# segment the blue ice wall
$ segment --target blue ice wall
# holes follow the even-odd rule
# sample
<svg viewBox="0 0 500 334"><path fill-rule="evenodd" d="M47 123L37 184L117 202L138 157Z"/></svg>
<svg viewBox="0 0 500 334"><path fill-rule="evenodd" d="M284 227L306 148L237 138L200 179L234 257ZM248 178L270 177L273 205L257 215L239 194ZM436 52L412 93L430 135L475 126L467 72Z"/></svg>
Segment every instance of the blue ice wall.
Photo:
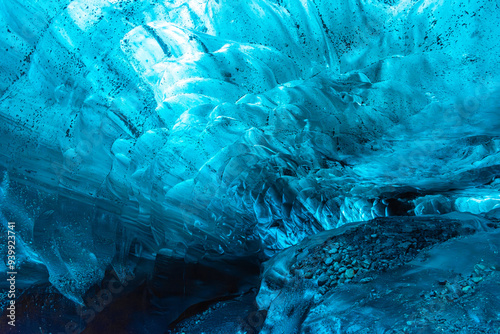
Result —
<svg viewBox="0 0 500 334"><path fill-rule="evenodd" d="M500 12L497 1L260 0L124 1L25 1L7 0L0 2L0 132L0 164L5 173L0 204L4 217L18 221L25 265L48 269L50 282L64 294L78 302L88 287L101 280L108 265L124 275L135 266L130 257L153 259L160 250L181 257L235 257L253 254L271 255L302 240L306 236L351 222L393 215L440 214L455 211L478 213L491 211L500 205L500 118L499 101Z"/></svg>

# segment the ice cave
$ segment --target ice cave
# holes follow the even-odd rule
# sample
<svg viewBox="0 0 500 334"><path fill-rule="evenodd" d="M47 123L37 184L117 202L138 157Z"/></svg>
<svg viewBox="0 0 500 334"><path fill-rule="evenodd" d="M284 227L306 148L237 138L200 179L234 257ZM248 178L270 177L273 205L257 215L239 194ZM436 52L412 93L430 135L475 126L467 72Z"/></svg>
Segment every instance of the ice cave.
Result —
<svg viewBox="0 0 500 334"><path fill-rule="evenodd" d="M500 0L0 0L0 297L0 333L41 334L307 334L500 333Z"/></svg>

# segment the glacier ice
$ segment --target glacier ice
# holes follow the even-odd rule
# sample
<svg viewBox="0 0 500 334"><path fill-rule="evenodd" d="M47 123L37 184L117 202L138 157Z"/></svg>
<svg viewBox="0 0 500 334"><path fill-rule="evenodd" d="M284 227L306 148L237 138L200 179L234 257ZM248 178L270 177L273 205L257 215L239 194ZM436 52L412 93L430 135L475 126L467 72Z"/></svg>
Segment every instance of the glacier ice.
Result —
<svg viewBox="0 0 500 334"><path fill-rule="evenodd" d="M408 217L472 217L483 225L499 220L500 190L499 32L500 12L497 1L333 0L229 0L117 1L113 0L35 1L7 0L0 2L0 68L0 165L4 175L0 195L2 230L8 221L16 221L19 234L20 289L47 282L75 304L85 306L88 292L113 272L123 283L132 272L139 277L133 284L146 284L152 292L155 308L171 315L163 320L167 325L181 315L171 311L174 304L181 312L196 304L240 293L258 285L258 265L317 234L359 222L371 224L387 217L400 217L401 224L408 224ZM190 272L192 276L176 282L170 275L176 271ZM281 309L287 297L266 308ZM224 284L213 282L217 275L225 278Z"/></svg>
<svg viewBox="0 0 500 334"><path fill-rule="evenodd" d="M337 231L333 230L320 233L299 245L289 248L267 263L258 299L261 308L270 309L261 333L283 333L282 328L290 326L286 332L316 333L363 333L386 332L437 333L445 329L462 333L490 332L498 328L499 322L497 316L500 306L496 285L498 281L498 230L487 233L488 227L483 227L473 222L464 214L450 216L446 215L401 219L392 217L380 218L368 225L356 223L347 225ZM342 257L341 266L328 268L328 258ZM430 249L426 249L430 243L442 243ZM314 276L306 274L312 270L316 271ZM353 261L359 261L361 265L355 265ZM380 267L386 268L381 273Z"/></svg>

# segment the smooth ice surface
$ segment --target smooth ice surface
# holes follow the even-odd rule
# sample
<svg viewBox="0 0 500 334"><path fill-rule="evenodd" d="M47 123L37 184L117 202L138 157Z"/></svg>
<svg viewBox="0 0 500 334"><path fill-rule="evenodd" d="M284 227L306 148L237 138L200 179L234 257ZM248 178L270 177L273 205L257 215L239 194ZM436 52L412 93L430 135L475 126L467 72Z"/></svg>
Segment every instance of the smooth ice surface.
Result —
<svg viewBox="0 0 500 334"><path fill-rule="evenodd" d="M28 1L6 0L0 2L0 165L5 173L0 193L2 229L8 220L17 221L20 265L30 273L19 285L27 287L35 281L47 279L64 295L81 304L84 292L100 281L111 266L122 279L143 261L159 261L156 254L167 254L174 259L224 261L247 257L263 260L315 233L351 223L389 216L444 214L455 211L495 215L500 205L500 117L499 102L500 10L497 1L258 0L124 1L87 0L69 1ZM236 266L237 277L247 275Z"/></svg>

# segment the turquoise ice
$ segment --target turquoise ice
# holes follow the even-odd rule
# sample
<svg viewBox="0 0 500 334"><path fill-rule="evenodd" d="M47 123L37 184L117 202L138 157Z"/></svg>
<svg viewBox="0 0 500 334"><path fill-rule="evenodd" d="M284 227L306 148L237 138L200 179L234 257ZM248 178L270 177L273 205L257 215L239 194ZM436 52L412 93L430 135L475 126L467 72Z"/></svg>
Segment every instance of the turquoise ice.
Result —
<svg viewBox="0 0 500 334"><path fill-rule="evenodd" d="M48 272L50 282L64 295L80 304L87 288L100 281L110 266L124 277L143 259L154 261L159 251L184 258L231 259L250 256L267 258L313 234L349 223L389 216L444 214L454 211L497 215L500 207L500 42L500 11L498 1L328 0L261 0L121 1L109 0L35 1L4 0L0 2L0 166L10 180L9 189L2 189L0 203L3 215L17 220L23 242L24 263Z"/></svg>

